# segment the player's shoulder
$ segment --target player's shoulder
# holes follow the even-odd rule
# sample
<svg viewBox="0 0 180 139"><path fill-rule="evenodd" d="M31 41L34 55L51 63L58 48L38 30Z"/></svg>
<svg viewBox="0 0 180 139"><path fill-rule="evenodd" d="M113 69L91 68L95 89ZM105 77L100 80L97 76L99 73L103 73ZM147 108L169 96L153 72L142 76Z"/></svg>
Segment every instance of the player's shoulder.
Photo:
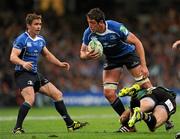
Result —
<svg viewBox="0 0 180 139"><path fill-rule="evenodd" d="M91 34L91 31L89 27L85 29L84 34Z"/></svg>
<svg viewBox="0 0 180 139"><path fill-rule="evenodd" d="M16 39L25 39L29 36L24 32L20 34Z"/></svg>
<svg viewBox="0 0 180 139"><path fill-rule="evenodd" d="M122 26L123 24L123 23L113 20L106 20L106 24L107 24L109 28L117 27L118 26Z"/></svg>
<svg viewBox="0 0 180 139"><path fill-rule="evenodd" d="M108 20L106 21L107 27L108 29L117 33L124 34L126 36L128 36L129 32L129 30L125 27L123 23L112 20Z"/></svg>
<svg viewBox="0 0 180 139"><path fill-rule="evenodd" d="M24 42L28 37L28 35L24 32L20 34L15 40L17 42Z"/></svg>
<svg viewBox="0 0 180 139"><path fill-rule="evenodd" d="M41 35L37 35L37 37L40 41L41 40L45 41L45 38Z"/></svg>
<svg viewBox="0 0 180 139"><path fill-rule="evenodd" d="M89 27L87 28L86 28L84 32L83 37L85 37L89 38L89 35L90 37L92 33Z"/></svg>

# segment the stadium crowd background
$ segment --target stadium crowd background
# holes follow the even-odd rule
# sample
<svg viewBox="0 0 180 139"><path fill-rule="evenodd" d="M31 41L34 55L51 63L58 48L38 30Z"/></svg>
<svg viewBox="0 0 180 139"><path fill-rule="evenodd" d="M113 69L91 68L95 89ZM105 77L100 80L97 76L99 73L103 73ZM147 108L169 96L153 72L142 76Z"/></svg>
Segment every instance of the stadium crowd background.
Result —
<svg viewBox="0 0 180 139"><path fill-rule="evenodd" d="M21 0L11 1L1 0L0 3L0 78L0 107L16 105L18 104L16 102L20 103L20 97L15 88L15 84L13 79L14 67L9 61L10 50L11 50L13 40L21 33L25 30L25 17L27 13L35 11L43 15L43 27L41 33L46 39L48 43L47 47L49 48L52 53L62 60L70 62L71 66L71 70L68 72L55 67L55 66L40 58L40 69L48 78L51 81L64 92L80 92L89 91L93 93L102 93L101 77L103 65L103 58L98 61L82 61L79 57L79 52L83 30L87 27L85 14L90 8L99 7L106 13L106 19L113 19L124 23L128 29L137 35L142 42L145 50L147 63L150 73L150 78L154 86L155 85L162 85L174 89L180 90L180 55L178 51L173 51L171 47L172 43L180 38L180 1L176 0L145 0L147 1L139 0L128 1L118 0L98 0L94 1L88 0L33 0L27 0L23 3ZM124 74L120 83L120 87L134 83L132 77L128 74ZM55 4L53 8L53 3Z"/></svg>

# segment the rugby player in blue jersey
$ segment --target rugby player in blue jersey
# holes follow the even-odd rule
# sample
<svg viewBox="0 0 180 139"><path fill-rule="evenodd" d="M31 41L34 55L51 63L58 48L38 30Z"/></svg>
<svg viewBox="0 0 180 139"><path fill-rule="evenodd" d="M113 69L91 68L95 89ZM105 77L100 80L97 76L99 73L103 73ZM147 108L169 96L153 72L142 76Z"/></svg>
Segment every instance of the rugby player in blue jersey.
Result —
<svg viewBox="0 0 180 139"><path fill-rule="evenodd" d="M136 82L143 88L147 88L152 87L150 80L148 79L149 73L148 69L146 65L145 55L143 46L140 40L121 23L116 21L110 20L105 20L105 16L103 11L98 8L93 8L88 12L86 16L89 27L85 30L82 41L82 45L80 51L80 58L86 60L93 59L97 59L99 56L99 54L93 51L89 52L87 48L88 44L91 40L91 39L95 38L100 41L103 46L103 52L105 56L105 60L103 74L103 78L104 94L107 99L115 111L121 116L125 109L120 99L116 96L116 91L118 88L118 84L121 78L120 77L122 73L122 66L126 66L129 71L134 78ZM128 132L133 131L136 129L128 127L128 124L124 124L121 128L126 128Z"/></svg>
<svg viewBox="0 0 180 139"><path fill-rule="evenodd" d="M68 62L62 62L55 57L47 48L45 39L41 36L39 34L42 26L41 15L38 15L34 13L27 15L26 20L27 31L18 36L15 40L13 44L13 47L10 56L10 60L14 65L15 63L15 80L18 87L21 91L21 94L24 99L24 102L20 107L17 119L16 124L13 130L13 133L17 134L24 133L24 131L22 127L23 122L29 110L32 106L34 102L35 98L35 93L38 92L46 95L50 97L54 100L54 104L57 111L62 117L64 120L66 124L68 131L73 131L82 127L86 125L88 123L84 122L80 122L72 120L68 113L66 109L66 107L63 101L63 96L62 92L55 87L48 79L39 73L37 66L38 59L40 54L41 54L50 62L65 70L69 70L70 66Z"/></svg>

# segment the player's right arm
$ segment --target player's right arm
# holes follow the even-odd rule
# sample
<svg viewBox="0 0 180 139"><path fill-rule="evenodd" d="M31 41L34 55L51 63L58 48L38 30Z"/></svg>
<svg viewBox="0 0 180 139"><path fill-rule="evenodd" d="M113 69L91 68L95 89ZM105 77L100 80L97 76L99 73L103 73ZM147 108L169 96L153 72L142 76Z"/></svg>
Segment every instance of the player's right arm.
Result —
<svg viewBox="0 0 180 139"><path fill-rule="evenodd" d="M91 33L89 28L87 28L84 33L83 35L82 44L80 50L80 58L84 60L97 59L99 56L99 54L93 51L88 51L88 44L90 41L90 37L88 37L90 34Z"/></svg>
<svg viewBox="0 0 180 139"><path fill-rule="evenodd" d="M173 43L172 47L173 49L177 49L178 47L179 46L180 46L180 40L177 40L177 41ZM180 48L180 47L179 47L179 48Z"/></svg>
<svg viewBox="0 0 180 139"><path fill-rule="evenodd" d="M80 54L80 58L86 60L95 59L99 58L99 54L93 51L91 51L89 52L87 48L88 46L84 44L81 45Z"/></svg>
<svg viewBox="0 0 180 139"><path fill-rule="evenodd" d="M16 48L12 48L12 50L10 56L10 61L14 64L21 65L24 69L28 70L28 71L32 69L32 62L28 62L21 60L18 56L20 55L21 51L21 50Z"/></svg>

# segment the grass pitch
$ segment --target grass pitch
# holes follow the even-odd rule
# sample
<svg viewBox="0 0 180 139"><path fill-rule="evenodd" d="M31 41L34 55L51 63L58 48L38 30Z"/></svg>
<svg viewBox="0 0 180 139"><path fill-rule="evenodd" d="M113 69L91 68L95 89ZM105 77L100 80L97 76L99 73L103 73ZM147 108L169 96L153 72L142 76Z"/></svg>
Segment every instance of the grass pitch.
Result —
<svg viewBox="0 0 180 139"><path fill-rule="evenodd" d="M135 133L114 133L120 126L118 121L118 117L115 113L110 106L108 107L68 107L68 111L74 120L85 121L89 122L89 125L83 128L72 133L68 133L64 122L53 107L36 108L32 108L28 114L24 122L23 126L26 133L19 135L12 135L12 129L15 123L18 110L18 108L12 108L0 109L0 139L163 139L174 139L175 134L180 130L180 122L179 118L180 114L180 106L177 107L177 112L171 118L176 126L173 129L166 133L164 126L163 126L158 129L153 133L149 132L147 126L142 122L136 124L137 132Z"/></svg>

